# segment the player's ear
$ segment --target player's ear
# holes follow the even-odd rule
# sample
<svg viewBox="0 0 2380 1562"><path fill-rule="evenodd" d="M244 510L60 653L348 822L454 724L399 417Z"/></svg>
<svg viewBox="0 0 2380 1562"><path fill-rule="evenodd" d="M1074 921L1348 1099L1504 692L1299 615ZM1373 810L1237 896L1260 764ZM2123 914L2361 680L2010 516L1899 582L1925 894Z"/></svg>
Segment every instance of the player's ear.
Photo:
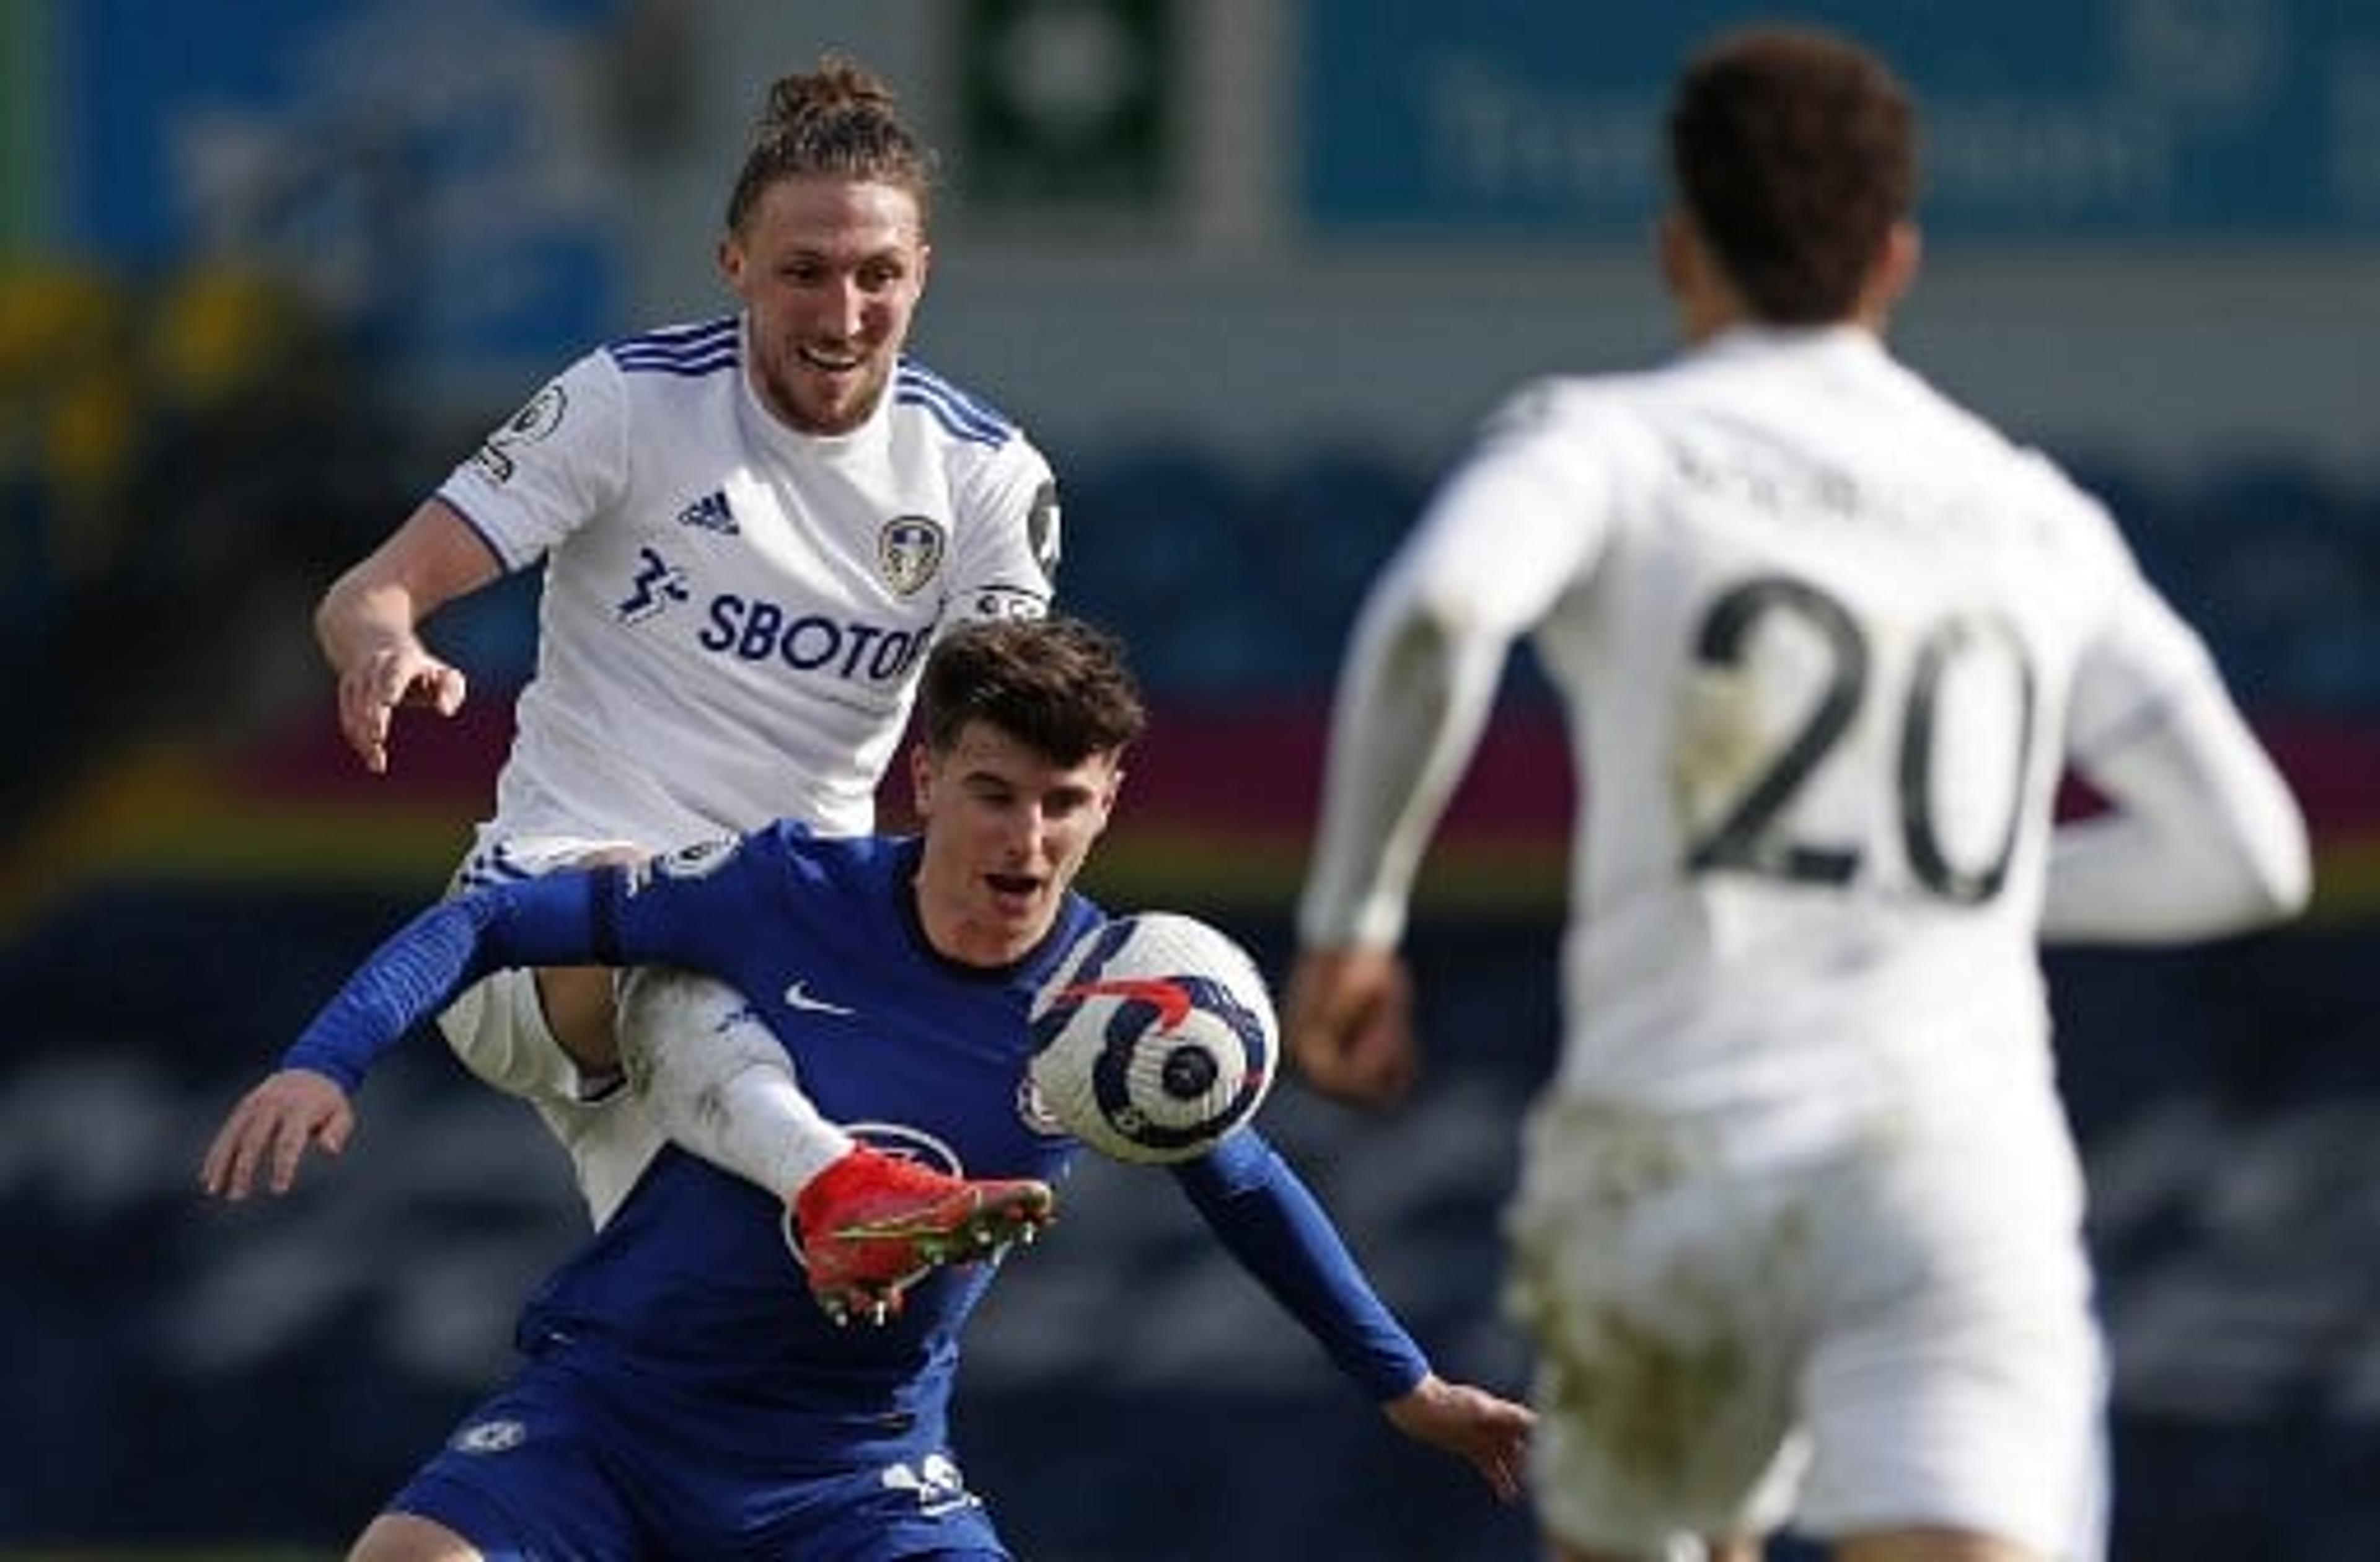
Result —
<svg viewBox="0 0 2380 1562"><path fill-rule="evenodd" d="M909 755L909 769L912 792L912 812L920 822L924 821L930 813L934 772L934 765L930 744L922 738L912 744Z"/></svg>
<svg viewBox="0 0 2380 1562"><path fill-rule="evenodd" d="M1098 789L1095 818L1085 848L1086 851L1103 836L1111 820L1124 777L1124 771L1119 765L1110 768L1104 781Z"/></svg>
<svg viewBox="0 0 2380 1562"><path fill-rule="evenodd" d="M1913 286L1921 262L1923 246L1919 229L1914 223L1904 219L1894 223L1888 230L1872 273L1868 287L1874 312L1880 317L1888 313Z"/></svg>
<svg viewBox="0 0 2380 1562"><path fill-rule="evenodd" d="M1733 325L1760 318L1759 312L1742 297L1730 271L1693 213L1682 203L1672 205L1664 216L1660 233L1660 263L1664 282L1671 299L1681 334L1690 343L1699 343Z"/></svg>
<svg viewBox="0 0 2380 1562"><path fill-rule="evenodd" d="M743 276L745 259L742 246L733 231L722 235L717 246L716 260L722 275L730 288L740 296L743 290Z"/></svg>
<svg viewBox="0 0 2380 1562"><path fill-rule="evenodd" d="M1692 221L1682 207L1672 206L1663 212L1657 225L1656 244L1659 274L1668 291L1675 297L1688 293L1695 267L1694 249L1696 242Z"/></svg>

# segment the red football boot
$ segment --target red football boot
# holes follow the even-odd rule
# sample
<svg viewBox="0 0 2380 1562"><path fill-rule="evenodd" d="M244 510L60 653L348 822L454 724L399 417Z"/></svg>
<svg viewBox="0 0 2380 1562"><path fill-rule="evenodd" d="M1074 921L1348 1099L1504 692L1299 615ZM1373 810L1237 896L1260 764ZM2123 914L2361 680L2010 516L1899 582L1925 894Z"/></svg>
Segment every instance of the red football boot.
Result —
<svg viewBox="0 0 2380 1562"><path fill-rule="evenodd" d="M1035 1179L966 1179L944 1175L909 1159L860 1146L828 1165L803 1188L792 1205L808 1267L808 1286L822 1309L840 1324L856 1313L880 1324L898 1312L906 1287L941 1265L990 1256L1012 1241L1029 1241L1054 1217L1055 1197L1048 1184Z"/></svg>

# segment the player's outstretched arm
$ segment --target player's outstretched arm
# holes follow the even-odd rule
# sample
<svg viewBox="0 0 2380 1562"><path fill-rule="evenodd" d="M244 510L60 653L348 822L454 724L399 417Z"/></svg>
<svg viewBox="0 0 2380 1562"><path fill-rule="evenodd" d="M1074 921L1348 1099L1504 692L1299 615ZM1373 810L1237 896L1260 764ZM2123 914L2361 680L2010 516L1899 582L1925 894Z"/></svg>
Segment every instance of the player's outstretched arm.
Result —
<svg viewBox="0 0 2380 1562"><path fill-rule="evenodd" d="M567 871L539 879L492 887L433 906L419 914L372 953L284 1054L279 1069L244 1097L221 1127L203 1160L200 1182L208 1194L237 1200L247 1197L260 1183L275 1194L287 1192L309 1149L339 1154L354 1130L351 1097L377 1058L444 1005L462 985L497 966L587 958L591 948L591 873Z"/></svg>
<svg viewBox="0 0 2380 1562"><path fill-rule="evenodd" d="M443 502L428 500L379 547L343 574L325 592L313 615L317 640L336 678L341 731L369 772L386 772L391 719L398 707L423 707L449 716L461 707L468 690L464 674L431 653L417 633L418 626L443 604L484 586L500 574L501 563L465 521Z"/></svg>
<svg viewBox="0 0 2380 1562"><path fill-rule="evenodd" d="M1408 1393L1381 1406L1385 1415L1404 1435L1468 1461L1483 1477L1500 1500L1512 1502L1521 1496L1525 1475L1527 1446L1536 1418L1529 1408L1471 1385L1449 1383L1431 1372Z"/></svg>
<svg viewBox="0 0 2380 1562"><path fill-rule="evenodd" d="M1446 1382L1372 1287L1311 1191L1254 1128L1243 1128L1227 1136L1211 1154L1173 1168L1185 1193L1224 1246L1309 1333L1402 1434L1471 1462L1500 1497L1510 1498L1519 1491L1533 1412L1475 1386Z"/></svg>
<svg viewBox="0 0 2380 1562"><path fill-rule="evenodd" d="M355 1117L348 1093L333 1080L306 1068L283 1068L270 1076L244 1095L218 1130L202 1162L200 1185L208 1195L237 1202L248 1197L260 1183L275 1196L289 1192L307 1150L317 1148L330 1155L341 1154L354 1129Z"/></svg>

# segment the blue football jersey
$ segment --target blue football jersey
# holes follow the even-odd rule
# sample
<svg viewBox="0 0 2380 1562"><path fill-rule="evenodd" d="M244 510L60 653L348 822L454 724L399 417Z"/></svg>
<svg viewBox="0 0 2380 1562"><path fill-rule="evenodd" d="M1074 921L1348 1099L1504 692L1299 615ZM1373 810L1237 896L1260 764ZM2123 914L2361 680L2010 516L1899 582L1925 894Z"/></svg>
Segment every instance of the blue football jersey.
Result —
<svg viewBox="0 0 2380 1562"><path fill-rule="evenodd" d="M783 1047L801 1086L820 1111L862 1141L964 1177L1061 1178L1081 1144L1035 1110L1026 1085L1032 996L1075 943L1103 919L1096 904L1071 893L1041 945L1006 968L969 967L936 953L918 921L912 887L921 846L910 836L820 837L790 822L628 868L565 872L484 887L425 909L362 965L282 1058L357 1089L372 1061L468 982L505 966L662 965L693 970L735 987ZM686 1392L793 1445L941 1434L965 1322L992 1276L997 1260L941 1269L909 1287L904 1310L884 1328L832 1324L808 1292L793 1223L783 1201L674 1147L663 1148L603 1228L546 1281L524 1310L517 1342L534 1359L555 1352ZM1208 1153L1169 1169L1215 1235L1369 1396L1383 1400L1407 1391L1427 1370L1427 1358L1374 1293L1309 1190L1252 1126L1238 1129Z"/></svg>
<svg viewBox="0 0 2380 1562"><path fill-rule="evenodd" d="M959 1176L1059 1178L1076 1144L1027 1111L1028 1008L1039 981L1099 912L1076 895L1040 947L1013 966L986 970L948 961L927 944L910 891L917 843L898 837L822 838L785 824L657 860L649 870L597 875L588 909L606 962L676 965L735 985L784 1046L801 1085L823 1114L862 1141ZM524 1348L548 1334L604 1339L695 1381L714 1380L745 1397L866 1414L916 1413L944 1398L959 1331L991 1275L989 1262L943 1270L910 1288L905 1308L890 1327L848 1329L832 1324L805 1289L795 1227L783 1202L674 1147L659 1155L613 1221L534 1297L522 1320ZM538 880L514 892L534 897L549 881Z"/></svg>

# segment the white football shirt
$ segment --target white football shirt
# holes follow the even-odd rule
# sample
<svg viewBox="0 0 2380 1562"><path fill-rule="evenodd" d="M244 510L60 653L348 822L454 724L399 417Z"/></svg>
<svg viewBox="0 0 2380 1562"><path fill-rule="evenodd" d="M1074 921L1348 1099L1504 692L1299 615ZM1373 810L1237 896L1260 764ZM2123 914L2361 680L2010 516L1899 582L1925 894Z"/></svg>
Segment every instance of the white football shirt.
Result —
<svg viewBox="0 0 2380 1562"><path fill-rule="evenodd" d="M1373 591L1341 682L1324 823L1300 918L1311 944L1391 943L1402 934L1414 867L1488 710L1509 641L1526 631L1568 707L1581 797L1573 849L1561 1083L1574 1092L1663 1112L1749 1111L1791 1140L1840 1125L2006 1109L2018 1133L2058 1142L2036 933L2059 777L2174 707L2227 699L2201 644L2144 581L2106 512L2053 469L1934 391L1862 329L1737 330L1645 373L1539 381L1510 399Z"/></svg>
<svg viewBox="0 0 2380 1562"><path fill-rule="evenodd" d="M835 835L871 829L876 787L905 731L924 653L940 625L965 618L1045 612L1061 541L1054 482L1045 457L1006 419L917 363L904 360L876 414L848 436L820 437L791 431L765 409L748 381L742 321L734 317L650 331L589 352L543 388L438 489L511 570L544 565L538 667L517 701L516 737L480 844L523 836L624 840L662 850L787 817Z"/></svg>

